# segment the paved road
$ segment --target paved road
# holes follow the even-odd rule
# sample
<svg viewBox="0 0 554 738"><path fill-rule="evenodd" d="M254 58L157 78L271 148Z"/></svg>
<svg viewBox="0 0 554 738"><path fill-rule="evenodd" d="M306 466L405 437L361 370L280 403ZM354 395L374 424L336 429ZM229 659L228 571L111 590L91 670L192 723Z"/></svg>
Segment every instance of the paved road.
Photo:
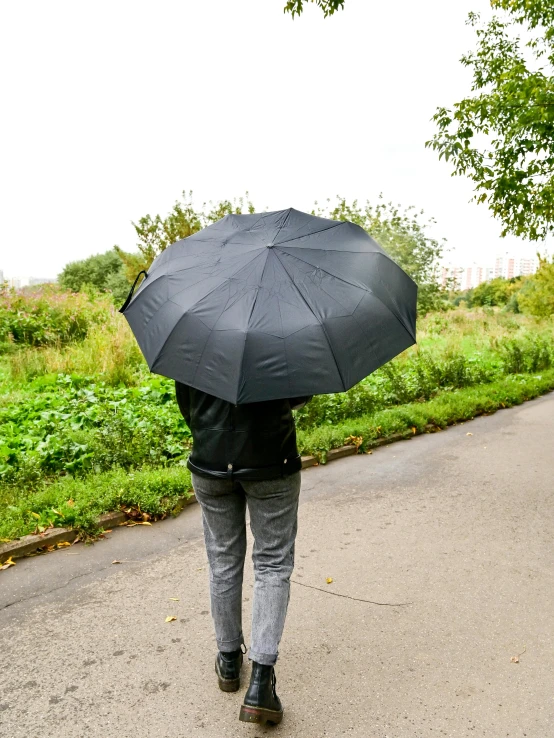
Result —
<svg viewBox="0 0 554 738"><path fill-rule="evenodd" d="M242 692L230 696L217 691L213 669L214 646L208 602L206 561L201 540L198 506L187 509L180 518L147 527L117 530L105 541L27 560L0 574L0 735L4 738L72 737L211 738L276 736L306 738L426 738L470 736L548 738L554 733L554 394L536 401L432 435L418 437L369 454L304 471L295 581L278 670L278 687L287 711L282 725L272 730L241 724L237 719ZM252 578L249 572L245 584L246 609L250 603ZM373 604L332 596L332 592L380 603ZM176 622L164 623L166 615L176 615Z"/></svg>

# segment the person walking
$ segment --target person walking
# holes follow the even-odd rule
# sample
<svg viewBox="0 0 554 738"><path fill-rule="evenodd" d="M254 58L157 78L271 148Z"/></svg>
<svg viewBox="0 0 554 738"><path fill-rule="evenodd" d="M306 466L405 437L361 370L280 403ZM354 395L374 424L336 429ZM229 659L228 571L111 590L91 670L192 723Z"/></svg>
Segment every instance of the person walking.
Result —
<svg viewBox="0 0 554 738"><path fill-rule="evenodd" d="M250 660L252 664L251 678L238 718L245 722L278 724L283 718L283 707L276 691L275 667L290 595L290 578L293 570L301 469L292 410L301 408L311 397L264 401L245 404L233 404L177 381L176 396L180 410L193 435L193 449L187 463L196 497L201 506L205 542L209 564L211 608L218 650L215 661L215 669L220 690L233 693L240 688L240 673L246 651L242 627L242 587L246 546L246 507L250 516L250 525L254 539L253 560L255 581L253 597Z"/></svg>
<svg viewBox="0 0 554 738"><path fill-rule="evenodd" d="M290 208L266 213L230 214L201 230L166 247L136 279L121 310L128 322L151 371L176 381L177 400L191 430L195 447L188 462L196 495L201 505L210 572L211 603L218 647L216 670L222 690L238 690L244 645L242 629L242 583L246 543L245 513L248 506L254 541L253 555L255 578L251 648L252 678L240 712L240 720L251 722L281 722L283 710L276 693L274 669L288 605L296 533L301 461L298 454L292 409L315 395L344 392L416 342L417 285L357 223L322 218Z"/></svg>

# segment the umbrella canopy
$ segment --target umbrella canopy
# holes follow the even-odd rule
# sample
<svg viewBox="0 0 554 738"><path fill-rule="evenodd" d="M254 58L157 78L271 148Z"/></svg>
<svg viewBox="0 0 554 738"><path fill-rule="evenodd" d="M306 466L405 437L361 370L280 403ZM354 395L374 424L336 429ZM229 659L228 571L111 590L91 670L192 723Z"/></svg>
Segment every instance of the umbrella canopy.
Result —
<svg viewBox="0 0 554 738"><path fill-rule="evenodd" d="M229 215L203 230L170 246L155 259L134 297L121 308L132 329L151 370L236 404L275 399L345 391L415 342L417 285L362 228L349 222L328 220L292 209L258 214Z"/></svg>

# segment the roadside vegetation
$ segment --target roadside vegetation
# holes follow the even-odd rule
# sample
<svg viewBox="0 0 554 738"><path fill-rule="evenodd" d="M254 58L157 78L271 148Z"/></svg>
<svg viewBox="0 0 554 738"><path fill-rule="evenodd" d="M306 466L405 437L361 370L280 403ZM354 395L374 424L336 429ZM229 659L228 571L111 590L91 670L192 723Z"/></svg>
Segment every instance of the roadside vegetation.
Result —
<svg viewBox="0 0 554 738"><path fill-rule="evenodd" d="M190 432L176 406L173 381L150 374L124 318L117 312L110 296L99 292L68 293L58 288L44 288L25 294L4 290L1 295L0 316L2 351L0 358L0 539L7 540L53 526L75 526L88 535L94 534L97 515L117 509L131 509L154 519L169 514L190 488L190 475L185 465L191 446ZM432 312L419 320L418 344L344 394L317 396L297 416L299 445L302 454L314 454L324 463L328 450L352 441L366 451L378 440L397 433L408 435L440 427L525 400L554 388L554 327L551 320L514 314L487 306Z"/></svg>
<svg viewBox="0 0 554 738"><path fill-rule="evenodd" d="M74 526L86 536L95 536L97 515L122 508L143 522L169 515L190 491L190 476L185 464L191 449L191 434L175 403L173 381L150 374L126 321L117 310L136 272L150 264L170 243L187 236L228 213L250 212L255 208L247 198L195 207L190 194L184 194L166 217L146 215L135 223L137 250L133 255L117 249L66 265L57 284L14 291L0 285L0 542L57 526ZM296 415L300 453L314 455L324 464L328 450L353 442L362 453L386 438L407 437L515 404L554 388L554 265L543 261L538 274L524 280L495 280L468 293L452 294L439 290L436 276L444 244L428 236L428 223L420 213L379 200L377 206L340 199L316 206L315 213L331 218L352 220L365 228L418 283L418 344L343 394L317 396Z"/></svg>

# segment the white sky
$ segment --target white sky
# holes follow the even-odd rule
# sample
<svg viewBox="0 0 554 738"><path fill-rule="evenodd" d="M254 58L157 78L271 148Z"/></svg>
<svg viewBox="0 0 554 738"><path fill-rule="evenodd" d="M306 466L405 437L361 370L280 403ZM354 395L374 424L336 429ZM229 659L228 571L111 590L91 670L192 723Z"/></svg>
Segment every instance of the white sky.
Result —
<svg viewBox="0 0 554 738"><path fill-rule="evenodd" d="M347 0L345 10L327 19L313 6L295 21L281 12L285 0L98 0L94 2L21 0L0 5L0 267L6 276L55 276L68 261L108 250L114 243L132 251L136 245L131 221L147 213L165 215L183 190L194 189L196 202L240 195L248 189L257 208L310 210L314 201L341 194L348 198L374 199L380 192L400 205L416 205L438 221L433 234L447 239L456 263L491 262L496 253L508 250L531 256L537 247L514 239L499 239L500 227L484 207L468 204L472 189L469 181L450 177L450 168L423 146L434 130L430 119L437 105L449 105L469 92L469 77L458 58L474 45L473 31L464 25L468 10L489 12L488 0L387 0Z"/></svg>

